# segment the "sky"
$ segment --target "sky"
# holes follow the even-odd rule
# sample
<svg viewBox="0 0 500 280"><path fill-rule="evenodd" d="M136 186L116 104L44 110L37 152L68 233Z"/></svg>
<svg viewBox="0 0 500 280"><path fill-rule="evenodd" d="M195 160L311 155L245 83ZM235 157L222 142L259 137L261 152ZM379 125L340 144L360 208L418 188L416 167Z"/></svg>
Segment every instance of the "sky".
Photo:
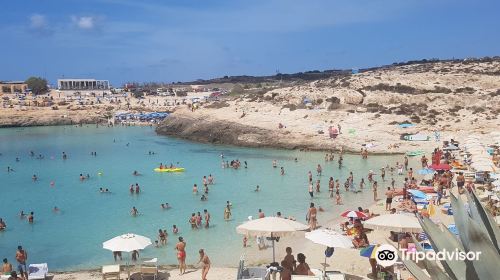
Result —
<svg viewBox="0 0 500 280"><path fill-rule="evenodd" d="M42 76L54 85L58 78L87 78L106 79L116 86L126 82L171 82L213 78L228 75L272 75L277 72L290 73L314 70L363 68L410 60L429 58L462 58L500 55L500 1L494 0L232 0L3 0L0 11L0 80L24 80L30 76Z"/></svg>

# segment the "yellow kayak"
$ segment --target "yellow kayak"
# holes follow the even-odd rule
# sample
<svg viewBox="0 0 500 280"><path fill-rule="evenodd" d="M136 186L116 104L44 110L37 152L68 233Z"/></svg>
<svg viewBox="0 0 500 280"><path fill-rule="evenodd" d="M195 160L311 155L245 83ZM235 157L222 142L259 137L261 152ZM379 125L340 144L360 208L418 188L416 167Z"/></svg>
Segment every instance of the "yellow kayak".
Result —
<svg viewBox="0 0 500 280"><path fill-rule="evenodd" d="M184 168L165 168L161 169L159 168L155 168L154 171L157 172L184 172Z"/></svg>

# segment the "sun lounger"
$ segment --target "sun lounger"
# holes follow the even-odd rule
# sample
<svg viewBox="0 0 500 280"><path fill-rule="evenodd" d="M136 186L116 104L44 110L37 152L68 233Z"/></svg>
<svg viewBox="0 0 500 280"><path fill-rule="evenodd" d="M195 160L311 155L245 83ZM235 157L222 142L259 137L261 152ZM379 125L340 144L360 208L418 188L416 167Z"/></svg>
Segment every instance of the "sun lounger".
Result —
<svg viewBox="0 0 500 280"><path fill-rule="evenodd" d="M46 279L48 272L48 267L47 263L44 263L40 264L30 264L28 268L28 279Z"/></svg>
<svg viewBox="0 0 500 280"><path fill-rule="evenodd" d="M323 279L322 276L310 276L296 275L292 275L292 280L321 280Z"/></svg>
<svg viewBox="0 0 500 280"><path fill-rule="evenodd" d="M260 279L264 280L267 273L267 269L262 267L246 267L248 268L244 268L241 274L239 279Z"/></svg>
<svg viewBox="0 0 500 280"><path fill-rule="evenodd" d="M102 267L102 279L105 280L120 280L120 265L107 265Z"/></svg>
<svg viewBox="0 0 500 280"><path fill-rule="evenodd" d="M140 270L141 280L145 279L144 278L144 276L152 276L154 280L156 280L158 276L157 258L150 258L146 259L142 259L142 263L140 267Z"/></svg>
<svg viewBox="0 0 500 280"><path fill-rule="evenodd" d="M327 271L325 272L326 278L323 280L345 280L345 274L339 271Z"/></svg>

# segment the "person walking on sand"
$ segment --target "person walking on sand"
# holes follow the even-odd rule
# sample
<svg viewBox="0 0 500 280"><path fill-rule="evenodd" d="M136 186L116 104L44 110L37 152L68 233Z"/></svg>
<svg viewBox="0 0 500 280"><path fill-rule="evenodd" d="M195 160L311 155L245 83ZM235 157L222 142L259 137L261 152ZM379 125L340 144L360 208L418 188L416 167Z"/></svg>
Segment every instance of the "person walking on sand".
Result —
<svg viewBox="0 0 500 280"><path fill-rule="evenodd" d="M393 201L394 191L389 187L388 186L386 193L386 205L385 210L388 211L391 209L392 199Z"/></svg>
<svg viewBox="0 0 500 280"><path fill-rule="evenodd" d="M175 248L177 251L177 257L179 264L179 268L180 274L178 275L183 275L186 271L186 262L185 264L186 257L186 253L185 249L186 247L186 243L183 239L183 237L179 237L178 240L180 241L176 244Z"/></svg>
<svg viewBox="0 0 500 280"><path fill-rule="evenodd" d="M199 263L203 264L202 265L202 268L201 273L202 279L200 280L207 280L207 275L210 269L211 262L208 256L204 251L204 249L200 249L199 251L200 257Z"/></svg>
<svg viewBox="0 0 500 280"><path fill-rule="evenodd" d="M405 170L408 170L408 158L405 154L404 159L404 166Z"/></svg>
<svg viewBox="0 0 500 280"><path fill-rule="evenodd" d="M28 275L26 266L26 262L28 258L28 253L21 247L23 246L18 246L18 248L16 252L16 256L15 257L18 264L18 271L19 271L22 278L27 279L28 279Z"/></svg>

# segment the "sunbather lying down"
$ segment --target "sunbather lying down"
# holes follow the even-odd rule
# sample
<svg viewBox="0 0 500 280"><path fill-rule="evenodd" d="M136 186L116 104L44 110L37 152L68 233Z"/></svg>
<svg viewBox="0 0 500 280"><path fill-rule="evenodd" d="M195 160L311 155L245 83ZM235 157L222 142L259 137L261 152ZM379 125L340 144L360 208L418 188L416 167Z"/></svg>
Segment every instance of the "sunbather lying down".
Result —
<svg viewBox="0 0 500 280"><path fill-rule="evenodd" d="M413 212L417 211L417 207L415 203L409 199L405 199L405 200L398 205L397 204L397 209L401 211L409 212Z"/></svg>

